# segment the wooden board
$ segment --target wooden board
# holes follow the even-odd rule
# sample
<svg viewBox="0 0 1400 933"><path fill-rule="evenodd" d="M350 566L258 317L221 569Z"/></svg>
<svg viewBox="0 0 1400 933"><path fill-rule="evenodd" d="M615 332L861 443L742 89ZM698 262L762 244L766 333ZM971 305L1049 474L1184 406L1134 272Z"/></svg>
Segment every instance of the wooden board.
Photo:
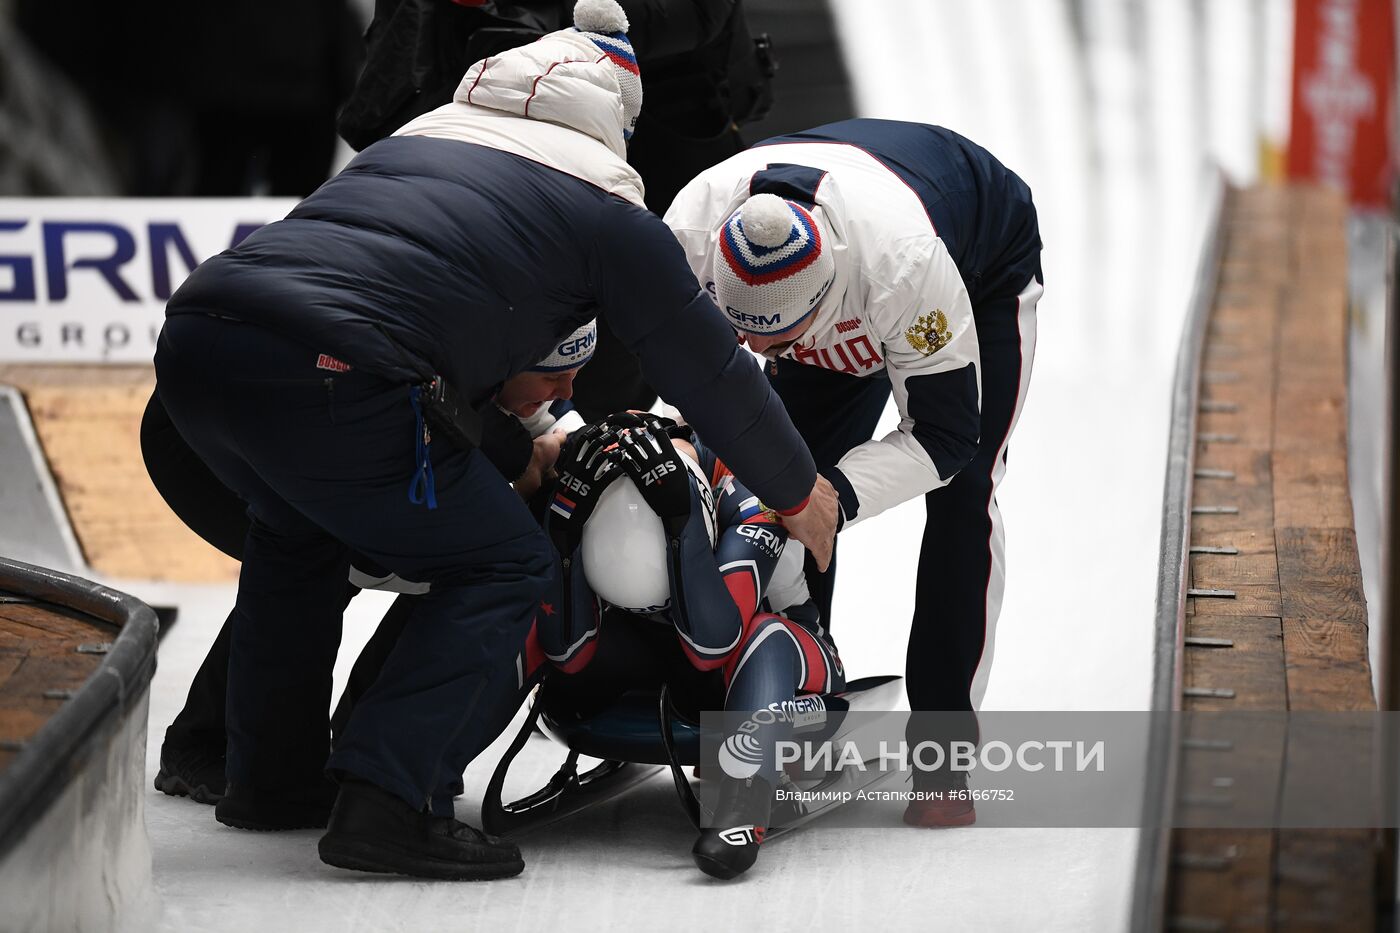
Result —
<svg viewBox="0 0 1400 933"><path fill-rule="evenodd" d="M1263 931L1270 929L1271 899L1270 879L1275 834L1266 830L1177 830L1172 839L1173 860L1168 898L1169 905L1167 930L1204 929Z"/></svg>
<svg viewBox="0 0 1400 933"><path fill-rule="evenodd" d="M0 755L0 770L13 760L16 752L10 743L21 743L32 738L66 701L64 697L51 694L55 691L77 691L100 665L103 654L78 652L78 646L112 641L119 634L117 628L77 612L48 604L0 602L0 739L7 747Z"/></svg>
<svg viewBox="0 0 1400 933"><path fill-rule="evenodd" d="M1193 506L1232 507L1229 514L1192 514L1190 544L1237 550L1234 554L1194 554L1189 559L1190 587L1235 593L1234 597L1189 599L1186 637L1229 640L1230 647L1185 647L1184 686L1229 691L1229 696L1183 697L1183 711L1373 710L1365 613L1347 477L1346 321L1347 271L1344 203L1334 195L1297 188L1265 188L1232 193L1225 210L1225 251L1203 358L1196 468L1208 474L1193 481ZM1168 927L1231 930L1369 930L1374 926L1375 834L1364 830L1249 830L1184 829L1173 832L1174 861L1169 886ZM1207 806L1230 806L1228 792L1211 792L1239 775L1277 814L1326 792L1315 769L1288 762L1281 722L1278 735L1233 751L1182 748L1177 816L1188 820Z"/></svg>
<svg viewBox="0 0 1400 933"><path fill-rule="evenodd" d="M1375 929L1376 854L1373 843L1373 830L1281 830L1276 836L1274 901L1276 930L1305 932L1338 933L1343 930L1370 933Z"/></svg>
<svg viewBox="0 0 1400 933"><path fill-rule="evenodd" d="M1214 711L1231 712L1246 710L1277 710L1286 708L1284 643L1280 620L1276 618L1221 615L1202 615L1198 613L1188 620L1186 636L1231 640L1232 647L1185 647L1184 686L1224 688L1235 691L1232 698L1200 697L1185 697L1182 709L1188 712Z"/></svg>
<svg viewBox="0 0 1400 933"><path fill-rule="evenodd" d="M44 453L86 560L95 570L111 576L135 579L199 582L228 582L236 580L239 565L190 532L171 512L149 480L140 451L139 432L141 418L155 382L151 366L45 366L0 365L0 382L17 387L24 396Z"/></svg>

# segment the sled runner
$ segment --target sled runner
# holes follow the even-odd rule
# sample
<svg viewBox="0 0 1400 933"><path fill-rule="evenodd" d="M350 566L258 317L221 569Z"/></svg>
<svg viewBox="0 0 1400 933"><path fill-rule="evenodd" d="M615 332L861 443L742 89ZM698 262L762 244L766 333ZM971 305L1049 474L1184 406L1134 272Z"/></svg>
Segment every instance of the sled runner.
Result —
<svg viewBox="0 0 1400 933"><path fill-rule="evenodd" d="M701 725L676 711L666 687L659 691L630 691L597 715L580 721L564 710L552 709L547 680L532 697L530 713L493 773L482 804L482 827L488 834L512 837L560 820L622 794L666 767L671 771L681 803L692 823L699 828L709 816L682 768L701 763ZM810 740L840 740L850 733L845 713L890 711L899 705L903 692L902 677L880 676L853 680L844 690L819 697L827 713L819 727L803 734ZM502 793L507 772L537 726L568 749L565 761L543 788L518 800L503 803ZM823 803L807 805L785 801L775 807L769 839L805 824L840 804L839 795L830 795ZM801 790L820 791L858 790L883 778L884 772L847 769L801 781ZM580 774L578 764L580 756L602 759L600 764Z"/></svg>

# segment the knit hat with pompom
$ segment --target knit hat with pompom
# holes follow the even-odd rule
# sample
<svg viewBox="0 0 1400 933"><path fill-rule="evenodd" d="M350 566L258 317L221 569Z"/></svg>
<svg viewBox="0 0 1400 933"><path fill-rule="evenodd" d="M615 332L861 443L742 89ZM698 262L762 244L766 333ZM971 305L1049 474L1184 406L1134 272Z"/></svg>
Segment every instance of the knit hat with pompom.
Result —
<svg viewBox="0 0 1400 933"><path fill-rule="evenodd" d="M716 299L735 329L764 336L781 334L796 327L814 311L831 286L836 266L817 221L805 207L772 194L753 195L726 220L720 232L720 249L715 271Z"/></svg>
<svg viewBox="0 0 1400 933"><path fill-rule="evenodd" d="M642 102L642 86L637 59L626 33L629 23L621 6L614 0L578 0L574 8L574 29L583 34L597 46L613 68L620 89L624 113L624 137L630 140L635 129Z"/></svg>

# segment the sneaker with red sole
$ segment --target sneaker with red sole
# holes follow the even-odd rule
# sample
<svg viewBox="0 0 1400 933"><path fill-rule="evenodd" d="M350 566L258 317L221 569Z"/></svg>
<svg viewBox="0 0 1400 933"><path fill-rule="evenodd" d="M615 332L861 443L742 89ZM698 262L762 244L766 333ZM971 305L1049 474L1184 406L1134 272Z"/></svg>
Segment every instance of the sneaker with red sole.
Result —
<svg viewBox="0 0 1400 933"><path fill-rule="evenodd" d="M911 801L907 806L903 816L903 822L911 826L925 828L943 828L972 825L977 820L973 801L965 796L966 790L960 792L936 792L931 796Z"/></svg>

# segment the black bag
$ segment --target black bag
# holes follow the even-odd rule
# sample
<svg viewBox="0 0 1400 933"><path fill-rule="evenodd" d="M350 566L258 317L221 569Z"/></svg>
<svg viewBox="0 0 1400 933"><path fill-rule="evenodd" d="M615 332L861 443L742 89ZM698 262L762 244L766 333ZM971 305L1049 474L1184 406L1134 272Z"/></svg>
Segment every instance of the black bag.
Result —
<svg viewBox="0 0 1400 933"><path fill-rule="evenodd" d="M739 126L762 119L773 106L772 80L778 67L771 38L765 33L755 38L751 36L740 4L736 3L735 13L731 21L732 30L726 84L729 114L734 123Z"/></svg>
<svg viewBox="0 0 1400 933"><path fill-rule="evenodd" d="M778 66L767 34L752 38L742 2L734 1L720 30L703 45L656 58L646 57L644 48L638 47L644 86L643 119L663 125L676 134L697 139L711 139L735 127L761 119L773 104L772 80Z"/></svg>
<svg viewBox="0 0 1400 933"><path fill-rule="evenodd" d="M534 41L546 33L561 29L563 6L558 0L539 2L511 2L491 0L470 8L445 0L376 0L374 17L366 34L367 60L352 93L338 115L337 130L349 145L359 150L388 135L417 116L450 102L464 74L473 63L493 54Z"/></svg>

